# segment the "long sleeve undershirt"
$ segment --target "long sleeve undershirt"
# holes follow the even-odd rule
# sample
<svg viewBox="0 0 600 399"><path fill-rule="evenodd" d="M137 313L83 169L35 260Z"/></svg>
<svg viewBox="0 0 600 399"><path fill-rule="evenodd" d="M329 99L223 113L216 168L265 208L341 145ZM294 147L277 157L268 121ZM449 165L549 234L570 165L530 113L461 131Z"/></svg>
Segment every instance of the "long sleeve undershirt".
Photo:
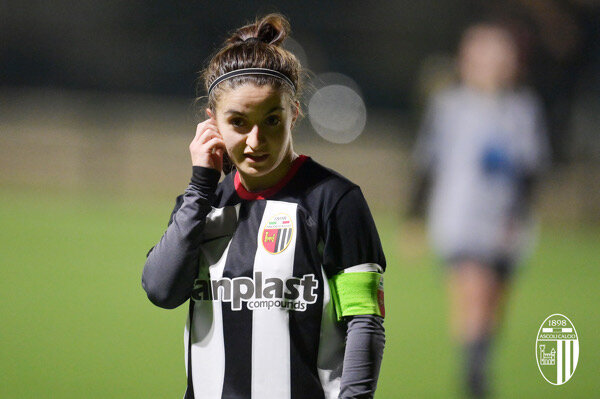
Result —
<svg viewBox="0 0 600 399"><path fill-rule="evenodd" d="M341 382L340 399L358 398L362 399L373 398L376 389L385 343L385 332L382 317L375 315L362 315L348 317L346 344Z"/></svg>
<svg viewBox="0 0 600 399"><path fill-rule="evenodd" d="M194 280L197 276L200 253L201 238L206 218L212 209L211 205L220 175L217 170L194 166L191 182L184 193L182 206L172 215L172 220L158 244L148 254L142 276L142 285L152 303L160 307L169 309L178 307L190 298ZM346 345L341 383L340 398L372 398L375 392L385 341L383 318L375 315L346 317L347 325Z"/></svg>
<svg viewBox="0 0 600 399"><path fill-rule="evenodd" d="M207 215L211 212L211 201L217 186L220 174L217 170L195 166L190 184L184 193L182 206L172 215L172 220L164 234L156 246L149 252L144 268L142 278L142 285L152 303L160 307L171 309L177 307L190 298L194 281L197 276L200 253L200 243Z"/></svg>

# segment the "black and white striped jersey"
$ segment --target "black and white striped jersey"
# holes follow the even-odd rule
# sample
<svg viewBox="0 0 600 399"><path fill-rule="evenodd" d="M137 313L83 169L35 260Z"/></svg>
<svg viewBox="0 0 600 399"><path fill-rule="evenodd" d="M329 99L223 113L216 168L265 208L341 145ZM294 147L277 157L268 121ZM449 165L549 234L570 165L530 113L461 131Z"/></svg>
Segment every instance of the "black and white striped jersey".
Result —
<svg viewBox="0 0 600 399"><path fill-rule="evenodd" d="M337 321L328 283L330 278L340 272L367 271L382 272L385 268L385 259L373 220L365 200L358 186L306 156L300 156L294 162L287 176L277 185L260 193L248 192L241 184L237 173L230 173L217 187L201 236L198 272L191 293L190 310L185 329L186 365L188 376L187 398L258 398L297 399L338 398L344 353L345 323ZM177 199L171 222L184 201L182 194Z"/></svg>

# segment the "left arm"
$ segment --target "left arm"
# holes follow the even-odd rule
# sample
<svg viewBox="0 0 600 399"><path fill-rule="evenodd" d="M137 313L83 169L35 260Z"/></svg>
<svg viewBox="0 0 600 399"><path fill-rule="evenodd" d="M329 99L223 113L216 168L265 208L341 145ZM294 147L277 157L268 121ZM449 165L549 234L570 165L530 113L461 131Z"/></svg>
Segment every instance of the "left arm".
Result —
<svg viewBox="0 0 600 399"><path fill-rule="evenodd" d="M344 193L327 218L324 250L323 255L324 265L328 273L338 320L344 319L347 323L346 343L339 398L372 398L375 392L385 343L385 331L383 325L384 310L383 303L383 285L382 274L386 266L385 259L377 231L367 204L359 188L355 187Z"/></svg>
<svg viewBox="0 0 600 399"><path fill-rule="evenodd" d="M385 342L385 333L382 317L375 315L358 315L349 317L342 377L341 382L340 399L357 398L372 398L376 389Z"/></svg>

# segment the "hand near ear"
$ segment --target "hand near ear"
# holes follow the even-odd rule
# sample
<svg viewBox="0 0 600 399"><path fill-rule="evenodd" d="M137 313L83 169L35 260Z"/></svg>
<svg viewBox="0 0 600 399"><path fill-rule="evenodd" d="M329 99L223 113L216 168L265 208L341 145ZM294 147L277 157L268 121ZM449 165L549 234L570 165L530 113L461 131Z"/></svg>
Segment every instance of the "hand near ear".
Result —
<svg viewBox="0 0 600 399"><path fill-rule="evenodd" d="M208 114L212 117L197 125L196 135L189 146L193 166L200 166L215 169L221 172L223 168L223 156L226 151L226 147L221 135L218 130L216 122L211 113Z"/></svg>

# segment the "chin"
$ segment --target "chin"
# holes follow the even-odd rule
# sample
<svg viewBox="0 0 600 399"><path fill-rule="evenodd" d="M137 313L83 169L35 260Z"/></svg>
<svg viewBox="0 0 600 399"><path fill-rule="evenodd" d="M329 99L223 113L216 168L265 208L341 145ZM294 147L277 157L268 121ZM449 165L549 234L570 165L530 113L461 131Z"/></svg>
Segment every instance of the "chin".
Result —
<svg viewBox="0 0 600 399"><path fill-rule="evenodd" d="M259 165L255 166L249 165L242 165L242 167L237 169L241 172L246 175L254 177L258 177L267 175L274 169L273 165Z"/></svg>

